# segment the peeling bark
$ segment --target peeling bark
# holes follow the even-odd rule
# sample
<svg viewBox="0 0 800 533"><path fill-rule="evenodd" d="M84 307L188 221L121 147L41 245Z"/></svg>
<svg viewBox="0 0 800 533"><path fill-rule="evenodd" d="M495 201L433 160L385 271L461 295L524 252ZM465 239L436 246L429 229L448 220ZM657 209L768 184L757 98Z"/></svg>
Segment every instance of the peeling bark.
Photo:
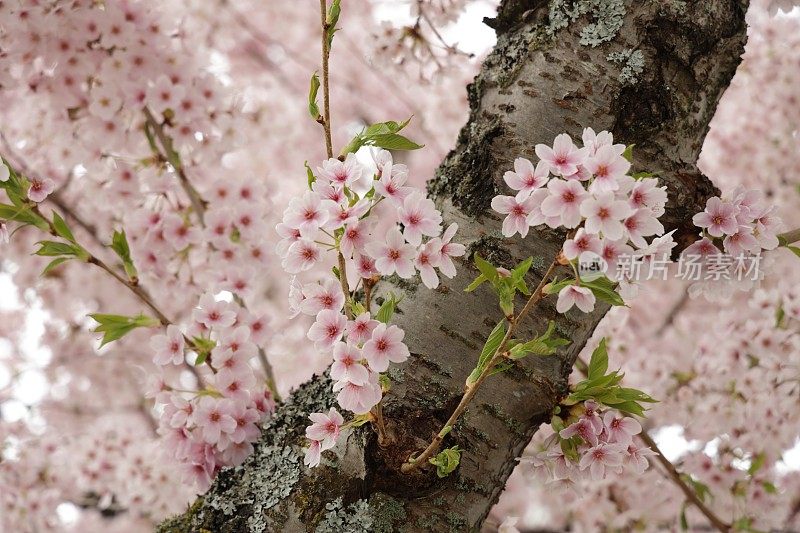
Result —
<svg viewBox="0 0 800 533"><path fill-rule="evenodd" d="M716 191L695 165L716 105L735 72L745 45L747 0L711 0L706 2L591 0L505 0L496 19L487 22L498 31L498 42L469 91L471 113L454 149L443 162L429 188L449 222L459 223L458 239L496 264L510 266L531 255L535 258L528 285L535 286L563 243L564 232L539 228L524 239L503 239L499 219L489 208L491 197L504 189L502 175L519 155L533 157L535 143L550 143L557 134L566 131L578 139L584 126L613 131L617 143L636 144L634 169L656 172L668 187L670 199L663 222L683 248L695 238L690 219ZM477 275L466 258L459 266L459 275L434 292L405 283L381 289L406 294L395 320L405 331L412 358L389 373L394 386L385 399L384 412L397 443L382 449L368 426L344 433L337 448L325 453L322 466L311 471L302 466L303 432L309 411L326 409L335 403L327 376L319 376L298 389L265 428L255 453L243 466L222 471L210 491L183 515L162 523L161 531L259 532L264 531L477 531L499 496L524 447L567 391L567 380L576 357L607 310L601 306L592 313L557 315L552 299L543 301L526 321L522 334L542 332L549 320L555 320L560 334L573 342L552 357L527 357L506 373L490 377L444 444L464 448L461 465L452 475L440 481L432 472L409 475L399 473L401 463L431 440L457 404L484 340L501 316L492 293L484 287L469 295L462 290ZM607 59L612 52L641 51L645 64L630 65Z"/></svg>

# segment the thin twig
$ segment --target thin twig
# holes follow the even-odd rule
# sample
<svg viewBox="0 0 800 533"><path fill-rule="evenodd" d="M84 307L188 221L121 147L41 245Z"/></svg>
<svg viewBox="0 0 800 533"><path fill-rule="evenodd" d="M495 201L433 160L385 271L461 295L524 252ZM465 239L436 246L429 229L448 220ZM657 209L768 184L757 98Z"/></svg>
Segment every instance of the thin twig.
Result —
<svg viewBox="0 0 800 533"><path fill-rule="evenodd" d="M709 508L705 504L694 491L687 485L674 465L666 458L650 435L644 429L639 436L645 444L649 446L656 454L656 458L664 468L669 477L682 491L688 500L700 510L716 529L723 533L727 533L731 531L731 526L722 520Z"/></svg>
<svg viewBox="0 0 800 533"><path fill-rule="evenodd" d="M553 272L557 268L558 264L555 260L549 267L543 276L541 281L519 314L509 319L509 328L489 362L475 382L466 385L464 394L460 402L447 421L423 452L413 459L409 458L408 462L402 465L401 469L402 473L409 473L426 464L431 457L437 453L441 444L448 432L448 428L452 428L463 413L483 382L488 378L494 368L505 356L506 346L513 335L518 325L533 306L543 298L543 290Z"/></svg>
<svg viewBox="0 0 800 533"><path fill-rule="evenodd" d="M778 238L781 243L785 243L787 245L795 243L800 241L800 228L798 228L778 235Z"/></svg>
<svg viewBox="0 0 800 533"><path fill-rule="evenodd" d="M157 121L149 108L145 107L144 112L147 124L152 128L164 152L163 154L159 153L175 170L179 179L180 184L186 193L201 223L204 224L205 205L204 201L197 191L191 184L186 174L178 153L173 149L172 140L165 132L162 124Z"/></svg>
<svg viewBox="0 0 800 533"><path fill-rule="evenodd" d="M327 0L320 0L321 23L322 27L321 37L322 51L322 79L324 116L322 118L322 125L324 130L327 156L330 160L333 156L329 94L329 60L330 52L327 33L329 28L327 21Z"/></svg>

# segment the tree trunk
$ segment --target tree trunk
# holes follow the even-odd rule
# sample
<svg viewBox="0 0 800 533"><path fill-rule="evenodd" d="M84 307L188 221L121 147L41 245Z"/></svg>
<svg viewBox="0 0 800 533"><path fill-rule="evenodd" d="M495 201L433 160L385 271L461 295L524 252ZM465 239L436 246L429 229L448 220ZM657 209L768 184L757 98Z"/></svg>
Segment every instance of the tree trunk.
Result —
<svg viewBox="0 0 800 533"><path fill-rule="evenodd" d="M663 220L683 249L695 236L690 219L716 191L695 165L716 105L735 72L745 45L747 0L710 0L706 2L615 0L506 0L490 24L498 32L498 42L469 91L471 116L428 189L444 211L446 221L460 224L457 239L495 264L509 266L533 255L529 284L535 285L558 253L565 233L540 227L523 240L502 238L499 218L490 211L490 198L503 190L502 176L518 155L532 157L535 143L551 143L558 133L567 132L577 139L585 126L612 131L617 142L636 145L634 169L656 172L668 187L670 200ZM266 531L477 531L499 496L525 445L567 392L567 380L576 357L607 310L603 305L588 315L575 311L559 316L550 297L530 314L520 336L542 332L549 320L556 320L560 334L573 342L552 357L526 357L507 372L489 378L444 444L464 449L460 467L444 480L431 473L401 475L400 465L435 435L460 399L466 379L490 330L502 318L494 295L484 287L471 294L462 290L477 275L466 256L456 278L431 291L406 282L382 289L405 295L395 320L405 331L412 358L389 372L393 387L386 397L384 412L397 443L385 449L379 446L369 425L343 434L336 449L325 453L322 466L309 470L302 465L306 414L336 405L329 378L319 375L298 389L267 424L253 456L243 466L222 471L210 491L183 515L162 523L161 531L261 532Z"/></svg>

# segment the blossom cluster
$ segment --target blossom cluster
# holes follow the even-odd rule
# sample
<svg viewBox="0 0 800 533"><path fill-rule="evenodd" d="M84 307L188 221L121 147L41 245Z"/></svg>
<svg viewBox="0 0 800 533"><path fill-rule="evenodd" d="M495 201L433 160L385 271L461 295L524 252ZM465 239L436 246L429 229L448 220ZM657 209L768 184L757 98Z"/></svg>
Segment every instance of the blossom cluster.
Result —
<svg viewBox="0 0 800 533"><path fill-rule="evenodd" d="M360 279L397 274L400 278L409 279L418 272L427 288L437 288L439 280L436 270L448 277L456 275L452 257L463 255L464 247L451 242L458 225L452 225L442 234L442 217L432 201L421 191L405 185L408 178L407 166L393 163L391 152L380 150L373 154L378 173L372 174L351 152L343 161L333 158L323 162L309 191L302 196L291 201L277 230L283 239L277 248L286 272L294 274L310 269L322 259L324 250L339 250L347 262L353 264ZM402 233L397 225L402 223ZM385 200L387 205L378 207Z"/></svg>
<svg viewBox="0 0 800 533"><path fill-rule="evenodd" d="M756 277L743 275L748 263L747 259L760 256L761 252L776 249L780 244L777 234L782 226L781 220L776 214L776 206L766 203L762 191L738 186L728 194L707 199L705 210L693 216L693 224L702 230L700 238L682 252L682 257L691 258L700 265L710 265L722 263L725 255L739 259L726 265L732 272L724 278L725 283L715 283L719 278L694 284L690 287L691 296L704 295L707 299L716 300L729 298L734 290L748 290L764 276L760 271Z"/></svg>
<svg viewBox="0 0 800 533"><path fill-rule="evenodd" d="M591 128L586 128L582 135L583 147L578 148L568 134L558 134L552 147L540 143L534 148L539 160L536 165L524 158L516 158L513 171L505 172L504 182L517 193L513 196L499 195L492 200L492 209L506 216L502 226L502 234L508 238L518 233L524 238L531 227L544 224L552 228L562 227L573 230L563 246L563 257L569 261L583 261L590 257L602 259L606 277L619 283L623 295L635 295L635 280L617 275L620 258L639 257L646 261L654 257L668 257L675 244L670 233L664 236L664 227L658 219L664 213L667 200L666 187L658 187L658 180L647 174L628 175L632 165L625 156L626 145L614 144L612 133L605 131L597 133ZM556 309L562 314L574 306L585 312L593 311L596 300L593 291L577 281L561 288ZM657 236L649 242L645 239Z"/></svg>
<svg viewBox="0 0 800 533"><path fill-rule="evenodd" d="M311 269L324 260L324 251L339 253L344 269L335 271L338 279L330 275L304 285L294 278L290 292L290 305L293 317L301 313L315 318L307 334L319 350L333 353L331 372L339 406L358 415L366 414L381 401L383 392L379 374L386 371L391 363L401 363L409 357L409 350L403 342L405 334L399 327L376 320L370 310L371 288L381 277L395 275L407 280L418 273L428 288L437 288L440 274L450 278L456 274L453 258L464 255L466 247L451 241L458 227L454 223L442 233L442 215L421 191L406 185L408 171L405 165L395 164L389 151L379 150L372 154L377 171L373 172L350 153L343 161L334 158L324 161L310 181L310 191L290 202L277 229L283 239L277 246L286 272L297 274ZM318 464L320 452L333 446L343 420L336 410L328 414L314 413L307 434L312 443L305 461L312 465ZM362 303L356 302L354 292L349 290L351 281L356 288L363 285L367 299ZM396 305L391 296L386 305Z"/></svg>
<svg viewBox="0 0 800 533"><path fill-rule="evenodd" d="M573 423L554 434L545 441L543 450L526 459L543 474L548 481L563 481L574 483L584 479L601 480L610 474L620 475L626 468L639 475L648 469L649 463L647 457L655 455L653 451L637 442L634 437L642 431L641 423L612 409L603 410L597 402L589 400L582 405L583 412Z"/></svg>
<svg viewBox="0 0 800 533"><path fill-rule="evenodd" d="M153 362L160 367L185 364L189 349L194 350L195 364L206 362L213 372L204 388L198 391L188 391L170 385L162 378L155 380L151 391L160 414L158 431L165 439L169 453L185 467L185 477L205 491L221 467L240 465L253 450L252 444L260 435L259 423L274 410L274 403L271 391L257 377L249 361L257 355L258 345L264 342L265 329L254 322L251 314L237 304L215 300L213 294L204 294L185 333L176 325L167 326L166 333L152 336Z"/></svg>

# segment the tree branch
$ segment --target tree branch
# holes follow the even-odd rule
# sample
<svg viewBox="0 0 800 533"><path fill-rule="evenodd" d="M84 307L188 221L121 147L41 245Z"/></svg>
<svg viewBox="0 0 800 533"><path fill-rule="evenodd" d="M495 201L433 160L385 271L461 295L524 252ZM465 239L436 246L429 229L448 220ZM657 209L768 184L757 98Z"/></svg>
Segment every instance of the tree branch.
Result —
<svg viewBox="0 0 800 533"><path fill-rule="evenodd" d="M311 470L301 466L308 412L326 410L336 402L328 377L318 376L298 389L268 424L253 456L240 467L221 471L211 489L191 512L161 526L163 531L267 531L271 530L314 531L338 508L343 518L357 517L364 528L380 531L478 531L526 445L567 391L567 380L578 354L607 310L602 304L589 314L558 314L549 300L542 301L518 330L519 336L532 336L554 319L559 334L573 342L552 356L521 359L508 371L492 377L492 387L480 387L442 444L464 449L458 469L443 480L428 472L401 473L406 458L432 441L461 401L466 378L473 369L484 340L496 322L496 297L489 288L463 293L475 272L462 260L457 276L432 292L407 281L390 290L405 297L395 316L412 354L408 361L390 372L392 387L383 400L388 430L396 439L382 447L369 426L344 431L336 448L323 454L323 465ZM446 223L459 223L458 240L494 264L508 268L533 255L534 263L526 281L538 285L563 244L565 233L539 228L523 239L503 239L498 218L490 209L491 197L505 190L502 177L517 156L532 157L536 143L550 143L562 131L579 138L583 127L612 131L617 143L636 144L635 169L656 172L671 194L664 220L667 231L674 230L681 249L697 238L690 219L717 191L694 165L716 105L739 64L745 38L744 1L729 0L689 3L681 14L664 9L660 2L625 0L621 26L610 41L591 46L582 45L586 27L600 18L609 25L603 6L552 34L548 30L548 3L540 0L504 0L494 22L499 42L468 91L471 113L455 147L442 164L428 190L441 206ZM609 53L626 49L641 50L646 60L636 85L621 81L619 67L606 59Z"/></svg>

